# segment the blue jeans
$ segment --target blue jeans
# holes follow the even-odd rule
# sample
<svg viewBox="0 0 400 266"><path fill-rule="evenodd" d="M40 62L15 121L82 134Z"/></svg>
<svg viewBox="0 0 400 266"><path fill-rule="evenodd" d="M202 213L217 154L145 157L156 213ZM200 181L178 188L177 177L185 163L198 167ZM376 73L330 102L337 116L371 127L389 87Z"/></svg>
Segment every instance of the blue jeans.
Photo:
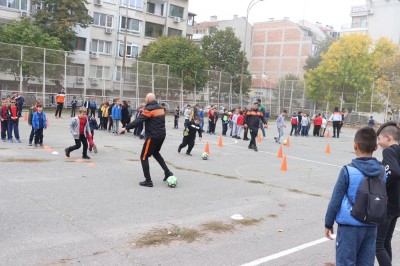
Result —
<svg viewBox="0 0 400 266"><path fill-rule="evenodd" d="M336 242L336 266L374 266L375 254L375 245L377 233L377 226L359 226L339 225L338 230Z"/></svg>
<svg viewBox="0 0 400 266"><path fill-rule="evenodd" d="M12 133L14 130L14 135L16 139L17 140L21 139L20 138L19 134L18 121L14 121L10 120L8 122L8 133L7 131L8 139L11 140L12 138Z"/></svg>
<svg viewBox="0 0 400 266"><path fill-rule="evenodd" d="M392 266L392 250L391 243L392 237L396 224L398 217L388 214L384 222L378 226L377 232L376 249L376 257L378 261L381 266Z"/></svg>

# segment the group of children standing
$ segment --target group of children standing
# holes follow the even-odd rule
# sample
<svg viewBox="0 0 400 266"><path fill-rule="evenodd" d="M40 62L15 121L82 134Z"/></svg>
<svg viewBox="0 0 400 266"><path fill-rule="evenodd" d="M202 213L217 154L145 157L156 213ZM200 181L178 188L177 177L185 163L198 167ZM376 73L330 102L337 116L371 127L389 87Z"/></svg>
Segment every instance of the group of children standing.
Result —
<svg viewBox="0 0 400 266"><path fill-rule="evenodd" d="M17 93L13 93L13 95L2 99L1 114L0 118L1 122L1 138L3 142L7 141L10 143L14 143L13 135L14 133L15 142L22 143L19 133L19 118L21 117L21 113L24 100L24 98Z"/></svg>
<svg viewBox="0 0 400 266"><path fill-rule="evenodd" d="M295 135L295 136L299 136L308 137L311 126L312 123L314 127L313 130L313 136L322 137L324 138L327 125L327 120L325 116L318 113L314 118L312 122L308 114L298 110L298 113L294 112L291 118L291 127L290 136Z"/></svg>

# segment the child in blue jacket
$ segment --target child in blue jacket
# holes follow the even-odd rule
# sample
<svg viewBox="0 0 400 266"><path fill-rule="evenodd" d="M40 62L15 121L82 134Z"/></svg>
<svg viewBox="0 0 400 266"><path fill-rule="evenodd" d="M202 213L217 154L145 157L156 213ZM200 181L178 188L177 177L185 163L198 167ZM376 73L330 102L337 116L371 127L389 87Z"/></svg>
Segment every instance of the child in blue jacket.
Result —
<svg viewBox="0 0 400 266"><path fill-rule="evenodd" d="M119 125L122 118L122 108L119 100L116 100L116 101L113 107L112 108L111 116L113 123L113 133L114 135L118 135L119 133Z"/></svg>
<svg viewBox="0 0 400 266"><path fill-rule="evenodd" d="M32 123L32 127L34 131L34 146L36 147L39 145L41 148L43 145L43 129L47 129L46 117L45 113L43 111L43 107L40 103L37 106L37 110L34 114L33 112Z"/></svg>
<svg viewBox="0 0 400 266"><path fill-rule="evenodd" d="M338 230L336 240L336 266L342 266L353 265L374 266L375 250L377 231L377 226L373 224L367 224L358 220L351 215L352 206L349 199L354 203L358 189L365 176L375 177L379 178L380 174L384 171L382 164L376 158L372 157L373 152L377 149L377 136L375 130L369 127L365 127L358 130L354 139L354 148L357 158L352 160L352 166L348 165L342 168L337 181L326 213L325 222L325 235L328 239L333 240L332 234L334 233L333 225L335 220L338 225ZM386 173L383 178L386 182Z"/></svg>

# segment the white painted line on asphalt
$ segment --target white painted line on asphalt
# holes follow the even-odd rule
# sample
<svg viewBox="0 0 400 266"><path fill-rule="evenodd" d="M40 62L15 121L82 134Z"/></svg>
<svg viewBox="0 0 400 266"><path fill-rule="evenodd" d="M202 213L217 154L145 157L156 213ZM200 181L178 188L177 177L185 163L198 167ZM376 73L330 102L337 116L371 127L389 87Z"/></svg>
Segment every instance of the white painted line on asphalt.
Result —
<svg viewBox="0 0 400 266"><path fill-rule="evenodd" d="M295 159L318 164L340 168L344 166L334 165L336 164L331 164L323 162L312 160L301 158L299 157L287 156L287 158ZM260 150L257 152L276 156L276 153L269 152L265 151L260 151ZM235 147L243 149L247 149L247 148L239 146L232 146Z"/></svg>
<svg viewBox="0 0 400 266"><path fill-rule="evenodd" d="M280 258L296 252L313 246L321 244L330 240L326 238L321 238L321 239L306 243L290 249L262 258L242 265L240 266L254 266Z"/></svg>

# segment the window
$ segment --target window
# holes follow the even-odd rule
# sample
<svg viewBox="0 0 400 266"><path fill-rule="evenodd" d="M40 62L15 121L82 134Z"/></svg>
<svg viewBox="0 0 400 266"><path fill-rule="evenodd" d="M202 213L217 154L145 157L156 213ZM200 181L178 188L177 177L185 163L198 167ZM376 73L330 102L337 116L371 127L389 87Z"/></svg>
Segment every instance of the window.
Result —
<svg viewBox="0 0 400 266"><path fill-rule="evenodd" d="M145 10L149 13L154 14L155 12L155 4L153 3L147 3L147 10Z"/></svg>
<svg viewBox="0 0 400 266"><path fill-rule="evenodd" d="M100 66L91 65L90 68L90 78L106 79L110 79L110 67Z"/></svg>
<svg viewBox="0 0 400 266"><path fill-rule="evenodd" d="M183 7L177 6L171 4L170 6L169 15L169 16L174 17L181 17L179 18L183 19L184 9Z"/></svg>
<svg viewBox="0 0 400 266"><path fill-rule="evenodd" d="M163 25L147 22L146 21L145 30L145 35L146 37L157 38L161 36L162 36L164 30L164 26Z"/></svg>
<svg viewBox="0 0 400 266"><path fill-rule="evenodd" d="M79 37L75 38L75 39L71 41L71 45L73 48L73 50L86 51L86 38Z"/></svg>
<svg viewBox="0 0 400 266"><path fill-rule="evenodd" d="M367 27L367 19L368 18L365 17L361 18L360 23L362 28L363 27Z"/></svg>
<svg viewBox="0 0 400 266"><path fill-rule="evenodd" d="M137 58L139 52L139 48L137 44L129 43L127 43L126 48L126 58ZM119 57L123 57L124 55L124 51L123 46L124 48L124 43L119 43L119 47L118 52Z"/></svg>
<svg viewBox="0 0 400 266"><path fill-rule="evenodd" d="M77 76L84 77L85 65L79 64L73 64L69 66L68 65L66 69L67 75L68 76Z"/></svg>
<svg viewBox="0 0 400 266"><path fill-rule="evenodd" d="M168 28L168 36L182 36L182 30L174 29L172 28Z"/></svg>
<svg viewBox="0 0 400 266"><path fill-rule="evenodd" d="M114 4L114 0L103 0L103 2L107 3L111 3Z"/></svg>
<svg viewBox="0 0 400 266"><path fill-rule="evenodd" d="M93 25L99 26L112 28L113 26L113 17L114 16L105 14L94 12L93 15Z"/></svg>
<svg viewBox="0 0 400 266"><path fill-rule="evenodd" d="M143 7L143 1L141 0L122 0L122 5L124 6L128 6L129 8L142 9Z"/></svg>
<svg viewBox="0 0 400 266"><path fill-rule="evenodd" d="M23 10L27 10L27 0L0 0L0 6L16 9ZM20 5L21 3L21 7Z"/></svg>
<svg viewBox="0 0 400 266"><path fill-rule="evenodd" d="M110 42L99 40L97 40L93 39L92 41L91 48L91 52L95 52L105 54L111 54L111 51L112 43Z"/></svg>
<svg viewBox="0 0 400 266"><path fill-rule="evenodd" d="M127 32L138 34L140 33L140 27L141 21L136 19L123 17L121 19L120 31L125 31L125 26L127 30Z"/></svg>
<svg viewBox="0 0 400 266"><path fill-rule="evenodd" d="M133 73L132 68L128 68L126 66L123 75L125 76L123 77L124 81L129 82L135 82L136 80L136 73ZM116 81L120 81L121 75L121 68L123 67L117 66L116 77L115 76Z"/></svg>

